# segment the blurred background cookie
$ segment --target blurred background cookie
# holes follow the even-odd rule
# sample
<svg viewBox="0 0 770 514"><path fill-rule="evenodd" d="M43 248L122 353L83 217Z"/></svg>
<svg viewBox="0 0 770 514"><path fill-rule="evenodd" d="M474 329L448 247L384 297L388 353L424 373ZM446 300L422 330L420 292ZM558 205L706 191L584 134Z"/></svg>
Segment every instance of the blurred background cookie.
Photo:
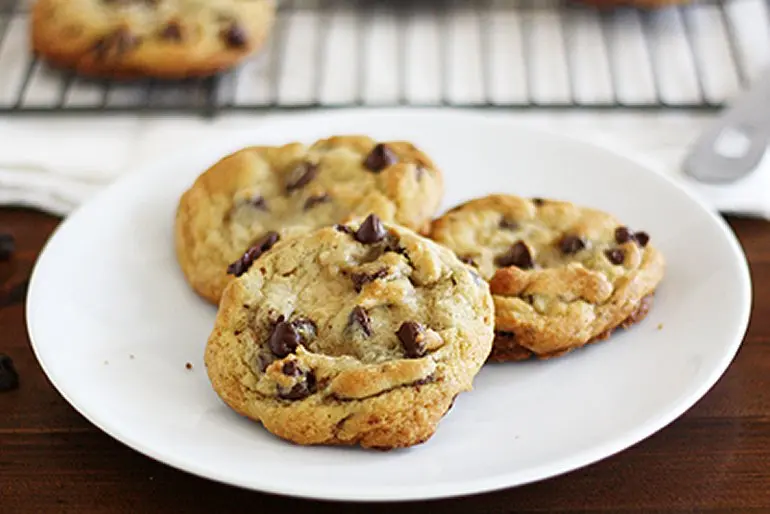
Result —
<svg viewBox="0 0 770 514"><path fill-rule="evenodd" d="M207 76L232 67L248 55L260 49L271 29L275 14L274 0L254 0L246 2L234 0L216 0L205 2L197 0L39 0L32 10L32 45L37 54L54 65L73 69L81 74L114 78L129 78L150 77L165 79Z"/></svg>

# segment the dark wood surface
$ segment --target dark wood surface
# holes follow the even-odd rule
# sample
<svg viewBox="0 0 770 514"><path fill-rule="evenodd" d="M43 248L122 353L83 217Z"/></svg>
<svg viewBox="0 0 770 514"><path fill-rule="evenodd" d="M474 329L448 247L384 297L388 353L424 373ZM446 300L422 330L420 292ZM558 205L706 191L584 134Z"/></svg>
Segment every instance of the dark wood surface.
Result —
<svg viewBox="0 0 770 514"><path fill-rule="evenodd" d="M425 503L367 505L366 512L451 512L590 511L739 511L770 512L770 281L770 222L730 219L747 252L755 285L753 317L745 342L731 367L717 385L685 415L649 439L604 461L560 477L527 486L465 498ZM50 216L21 209L0 209L0 232L12 232L17 238L18 251L11 263L0 263L0 352L12 355L22 380L19 390L0 394L0 514L54 512L115 512L138 513L161 512L362 512L361 505L314 502L260 494L207 481L163 465L133 451L98 430L76 413L48 383L31 351L25 327L23 298L25 282L38 253L59 220ZM291 480L303 480L302 469Z"/></svg>

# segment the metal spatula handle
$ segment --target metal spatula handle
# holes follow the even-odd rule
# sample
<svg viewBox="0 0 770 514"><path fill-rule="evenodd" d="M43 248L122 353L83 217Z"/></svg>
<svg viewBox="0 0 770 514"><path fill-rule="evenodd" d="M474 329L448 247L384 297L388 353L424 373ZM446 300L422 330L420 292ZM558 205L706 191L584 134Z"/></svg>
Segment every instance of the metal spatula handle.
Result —
<svg viewBox="0 0 770 514"><path fill-rule="evenodd" d="M770 139L770 71L753 84L749 91L739 96L736 100L711 127L702 134L683 163L685 172L699 181L713 183L728 183L739 179L754 171L767 150Z"/></svg>

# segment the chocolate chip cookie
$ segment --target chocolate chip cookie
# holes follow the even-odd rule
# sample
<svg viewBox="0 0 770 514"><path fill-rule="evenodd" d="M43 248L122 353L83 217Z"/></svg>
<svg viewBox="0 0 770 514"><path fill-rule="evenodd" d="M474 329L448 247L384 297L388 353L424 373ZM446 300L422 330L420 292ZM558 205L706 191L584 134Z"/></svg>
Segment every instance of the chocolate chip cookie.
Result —
<svg viewBox="0 0 770 514"><path fill-rule="evenodd" d="M35 52L55 65L73 69L82 74L118 78L152 77L170 79L210 75L231 67L261 47L271 29L275 13L275 0L38 0L32 11L32 42Z"/></svg>
<svg viewBox="0 0 770 514"><path fill-rule="evenodd" d="M613 330L626 327L644 318L652 304L652 296L664 273L664 258L652 244L648 233L626 227L609 214L560 201L521 198L507 195L493 195L465 203L451 210L433 224L431 238L451 249L490 283L496 310L496 335L491 360L522 360L534 355L542 358L557 356L587 343L608 337Z"/></svg>
<svg viewBox="0 0 770 514"><path fill-rule="evenodd" d="M273 434L300 444L358 445L386 449L415 445L429 439L458 394L471 388L472 380L490 353L493 337L493 305L487 284L469 267L461 263L451 251L403 227L382 223L374 214L366 218L277 242L225 289L216 322L206 348L205 361L214 390L234 411L260 422Z"/></svg>
<svg viewBox="0 0 770 514"><path fill-rule="evenodd" d="M245 271L244 263L249 263L278 240L373 213L385 221L391 221L416 230L427 230L432 216L438 208L443 192L442 176L428 157L412 145L405 142L378 143L364 136L340 136L319 141L309 147L296 143L278 147L257 147L247 148L225 158L206 171L181 198L176 221L176 244L178 259L189 282L200 295L216 303L228 282Z"/></svg>

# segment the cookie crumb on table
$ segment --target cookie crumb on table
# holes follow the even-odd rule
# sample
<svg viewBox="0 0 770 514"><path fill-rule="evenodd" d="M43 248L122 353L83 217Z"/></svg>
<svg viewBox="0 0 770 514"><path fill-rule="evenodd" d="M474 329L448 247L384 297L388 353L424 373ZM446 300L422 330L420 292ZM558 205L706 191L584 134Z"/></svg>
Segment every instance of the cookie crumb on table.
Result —
<svg viewBox="0 0 770 514"><path fill-rule="evenodd" d="M187 370L191 370L193 369L193 365L189 362L188 361L185 365L185 367Z"/></svg>

